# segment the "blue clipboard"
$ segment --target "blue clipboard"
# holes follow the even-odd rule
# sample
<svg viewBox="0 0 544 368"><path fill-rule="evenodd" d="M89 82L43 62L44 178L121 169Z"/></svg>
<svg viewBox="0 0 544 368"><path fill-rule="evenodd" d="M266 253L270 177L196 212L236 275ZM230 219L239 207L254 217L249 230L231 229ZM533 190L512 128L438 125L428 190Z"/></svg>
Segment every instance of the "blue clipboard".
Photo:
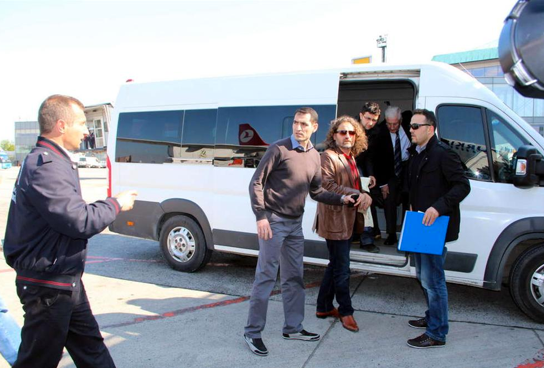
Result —
<svg viewBox="0 0 544 368"><path fill-rule="evenodd" d="M438 255L442 255L445 243L446 234L449 221L449 216L439 216L431 226L426 226L422 224L424 213L420 212L406 211L398 247L399 251L430 254Z"/></svg>

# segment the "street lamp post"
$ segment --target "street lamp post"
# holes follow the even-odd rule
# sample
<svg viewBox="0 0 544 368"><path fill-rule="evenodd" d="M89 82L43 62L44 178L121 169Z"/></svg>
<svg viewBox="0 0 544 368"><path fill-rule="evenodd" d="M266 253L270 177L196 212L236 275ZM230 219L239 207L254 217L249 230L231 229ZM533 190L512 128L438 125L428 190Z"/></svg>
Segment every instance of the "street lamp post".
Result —
<svg viewBox="0 0 544 368"><path fill-rule="evenodd" d="M382 62L385 63L386 61L386 57L387 39L388 35L380 35L376 41L377 43L377 47L382 49Z"/></svg>

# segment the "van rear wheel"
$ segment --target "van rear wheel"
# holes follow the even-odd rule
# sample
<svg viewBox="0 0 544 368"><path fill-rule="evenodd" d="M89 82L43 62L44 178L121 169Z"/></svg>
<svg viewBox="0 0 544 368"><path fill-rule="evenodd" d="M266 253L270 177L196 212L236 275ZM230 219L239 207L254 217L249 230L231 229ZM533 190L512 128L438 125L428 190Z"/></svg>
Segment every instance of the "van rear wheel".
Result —
<svg viewBox="0 0 544 368"><path fill-rule="evenodd" d="M205 266L211 256L212 251L208 249L206 243L204 235L198 224L192 219L186 216L179 215L171 218L166 221L162 228L160 236L160 245L163 256L171 267L177 271L188 272L194 272Z"/></svg>
<svg viewBox="0 0 544 368"><path fill-rule="evenodd" d="M544 243L523 253L516 261L512 269L510 280L510 292L514 301L523 312L532 319L540 323L544 323Z"/></svg>

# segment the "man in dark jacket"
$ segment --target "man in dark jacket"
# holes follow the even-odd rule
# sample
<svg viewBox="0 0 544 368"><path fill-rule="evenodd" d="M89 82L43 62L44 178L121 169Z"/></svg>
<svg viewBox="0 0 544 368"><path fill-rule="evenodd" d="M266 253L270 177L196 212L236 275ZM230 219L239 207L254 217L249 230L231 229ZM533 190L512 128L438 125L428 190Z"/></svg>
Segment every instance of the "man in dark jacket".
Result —
<svg viewBox="0 0 544 368"><path fill-rule="evenodd" d="M16 282L17 292L25 312L25 319L21 334L22 340L17 360L13 366L17 368L57 367L65 346L78 367L115 367L91 310L81 278L85 265L87 239L103 230L112 222L120 211L128 211L133 207L136 191L127 191L105 200L88 204L82 199L77 166L70 158L69 150L78 149L84 136L88 134L83 104L70 96L54 95L47 98L41 105L38 118L40 129L40 136L35 147L24 160L14 187L8 218L4 246L4 252L7 263L17 271Z"/></svg>
<svg viewBox="0 0 544 368"><path fill-rule="evenodd" d="M368 145L367 149L361 153L356 157L356 161L362 176L369 178L369 188L374 202L371 207L371 211L373 222L373 227L365 227L363 232L360 236L360 243L362 249L372 253L379 253L380 249L374 243L374 237L381 237L379 228L376 207L377 203L383 204L379 191L376 187L375 171L373 166L374 156L376 148L377 139L379 134L379 129L376 125L378 121L381 111L378 103L374 102L366 102L362 107L359 116L359 120L365 131L367 137Z"/></svg>
<svg viewBox="0 0 544 368"><path fill-rule="evenodd" d="M409 199L411 210L424 212L423 224L427 226L432 225L437 217L445 215L450 217L446 237L446 242L457 240L460 226L460 214L459 203L470 193L470 185L468 180L465 176L462 164L458 156L435 137L436 121L435 114L427 110L414 110L410 130L412 141L416 146L411 149L409 165ZM445 247L442 255L433 255L421 253L413 253L416 269L416 275L422 286L428 307L424 318L408 321L410 327L426 329L425 333L407 342L410 347L419 348L441 347L445 345L448 331L448 297L444 269L444 263L447 251Z"/></svg>
<svg viewBox="0 0 544 368"><path fill-rule="evenodd" d="M397 206L402 203L402 198L405 174L405 168L409 158L408 148L411 146L410 140L404 129L401 125L402 121L402 116L400 108L395 106L389 106L384 113L386 122L382 128L377 139L376 150L373 158L377 185L380 189L383 200L383 205L386 224L386 229L388 236L383 245L394 245L397 241ZM403 203L403 210L406 210L406 203Z"/></svg>

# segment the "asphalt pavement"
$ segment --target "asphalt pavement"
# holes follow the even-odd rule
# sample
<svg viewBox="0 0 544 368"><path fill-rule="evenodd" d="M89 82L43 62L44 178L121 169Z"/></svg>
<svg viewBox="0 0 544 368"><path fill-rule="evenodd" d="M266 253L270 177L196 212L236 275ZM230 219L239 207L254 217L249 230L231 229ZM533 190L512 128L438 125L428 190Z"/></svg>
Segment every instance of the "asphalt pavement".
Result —
<svg viewBox="0 0 544 368"><path fill-rule="evenodd" d="M420 350L409 348L405 341L424 332L408 327L407 320L421 316L425 309L422 292L414 279L356 272L352 274L351 288L356 319L361 330L356 334L345 330L339 321L330 318L323 320L315 318L315 304L319 283L323 275L323 267L305 266L306 302L305 329L322 335L320 342L287 341L282 338L283 311L278 284L269 304L267 325L262 337L270 352L268 357L259 357L249 351L242 337L248 310L248 301L256 262L254 258L215 253L210 262L203 270L192 274L181 273L170 269L162 259L157 242L121 236L107 231L91 239L84 281L95 314L107 344L118 367L162 368L169 367L345 367L544 367L544 361L531 359L544 350L544 326L529 319L518 310L509 297L508 290L495 292L449 283L450 327L447 344L444 348ZM15 274L0 255L0 293L18 322L22 324L23 312L15 292L14 282ZM89 201L105 198L106 174L105 169L81 169L83 196ZM17 172L15 168L0 172L0 234L4 234L11 191ZM74 367L69 355L65 354L59 367ZM0 368L9 367L0 358Z"/></svg>

